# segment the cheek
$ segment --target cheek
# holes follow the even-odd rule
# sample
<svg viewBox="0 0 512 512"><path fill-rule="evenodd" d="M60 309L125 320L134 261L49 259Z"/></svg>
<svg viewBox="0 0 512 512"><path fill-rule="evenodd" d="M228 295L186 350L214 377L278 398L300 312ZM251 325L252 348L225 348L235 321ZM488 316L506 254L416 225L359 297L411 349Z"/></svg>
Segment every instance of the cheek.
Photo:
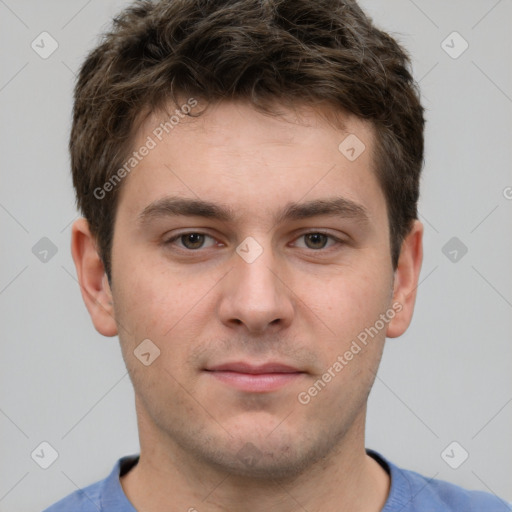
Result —
<svg viewBox="0 0 512 512"><path fill-rule="evenodd" d="M357 335L361 330L374 324L381 314L387 310L392 292L392 275L382 271L383 267L379 267L380 271L373 270L371 265L356 267L344 268L332 276L327 287L319 288L317 283L310 283L307 287L308 304L315 310L335 334L346 340ZM314 296L309 292L316 289Z"/></svg>
<svg viewBox="0 0 512 512"><path fill-rule="evenodd" d="M211 290L219 278L209 273L186 275L161 264L151 266L149 256L142 265L135 262L126 264L122 272L120 267L118 274L120 286L115 291L116 320L118 321L122 350L128 358L132 359L134 349L145 339L149 339L160 349L160 355L155 363L168 369L174 374L181 374L186 370L183 364L190 352L204 337L204 327L212 318L213 310Z"/></svg>
<svg viewBox="0 0 512 512"><path fill-rule="evenodd" d="M120 286L115 288L116 317L119 313L119 320L129 325L140 334L161 338L183 314L189 302L199 293L176 273L166 272L148 256L146 257L134 258L118 266L118 281Z"/></svg>
<svg viewBox="0 0 512 512"><path fill-rule="evenodd" d="M321 380L324 376L329 382L326 386L320 385L321 390L318 394L318 403L331 403L330 413L340 416L340 422L348 410L355 411L365 399L371 388L382 354L387 324L380 316L389 310L392 285L391 275L381 271L386 267L380 266L380 271L374 270L365 271L358 268L345 269L336 280L332 280L325 293L316 293L318 315L329 328L330 332L326 338L318 337L316 350L322 362L324 374L315 377ZM314 389L308 388L305 392L318 393Z"/></svg>

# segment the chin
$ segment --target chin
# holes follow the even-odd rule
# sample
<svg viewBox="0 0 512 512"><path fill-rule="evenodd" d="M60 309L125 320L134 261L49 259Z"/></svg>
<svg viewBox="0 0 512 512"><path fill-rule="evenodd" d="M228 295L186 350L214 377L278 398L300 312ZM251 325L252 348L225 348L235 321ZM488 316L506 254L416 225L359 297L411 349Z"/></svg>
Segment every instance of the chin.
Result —
<svg viewBox="0 0 512 512"><path fill-rule="evenodd" d="M274 432L270 434L258 435L253 432L246 432L244 436L240 431L236 440L230 437L226 442L225 451L205 452L201 454L204 461L216 467L220 470L242 478L279 481L294 480L320 460L324 459L332 451L332 441L324 435L319 435L314 439L289 430L281 432L279 436Z"/></svg>

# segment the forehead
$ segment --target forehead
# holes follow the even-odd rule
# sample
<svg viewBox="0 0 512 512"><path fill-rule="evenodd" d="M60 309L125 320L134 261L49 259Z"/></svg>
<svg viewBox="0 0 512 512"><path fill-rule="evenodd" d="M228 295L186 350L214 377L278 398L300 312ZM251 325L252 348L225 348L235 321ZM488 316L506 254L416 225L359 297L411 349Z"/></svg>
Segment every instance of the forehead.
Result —
<svg viewBox="0 0 512 512"><path fill-rule="evenodd" d="M210 107L196 118L176 114L176 106L149 115L140 126L133 144L134 152L146 145L152 147L123 182L120 203L133 215L139 215L150 203L169 195L185 197L230 205L233 211L246 212L253 216L262 216L265 212L275 218L285 204L343 195L348 200L366 207L370 216L378 214L378 208L386 205L373 171L373 131L370 124L353 116L338 117L337 126L325 119L326 112L310 107L302 107L291 110L276 106L276 112L267 114L256 111L251 105L241 102L224 102ZM205 107L199 104L196 111L200 111Z"/></svg>

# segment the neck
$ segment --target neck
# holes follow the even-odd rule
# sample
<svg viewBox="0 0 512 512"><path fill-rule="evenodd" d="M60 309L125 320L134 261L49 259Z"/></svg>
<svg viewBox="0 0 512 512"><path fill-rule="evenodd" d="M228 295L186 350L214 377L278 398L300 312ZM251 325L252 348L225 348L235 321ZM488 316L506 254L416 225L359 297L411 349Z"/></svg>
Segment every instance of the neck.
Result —
<svg viewBox="0 0 512 512"><path fill-rule="evenodd" d="M320 510L330 512L349 510L353 512L379 512L384 506L389 490L390 483L388 474L377 462L366 454L364 447L364 430L365 410L362 416L326 458L320 460L293 477L269 480L264 478L245 477L227 472L196 459L175 443L156 431L148 422L139 421L139 430L141 442L140 458L138 464L120 479L123 490L136 509L151 512L169 510L169 504L173 504L173 510L187 510L191 512L219 512L224 511L265 512L269 510L288 512L299 510Z"/></svg>

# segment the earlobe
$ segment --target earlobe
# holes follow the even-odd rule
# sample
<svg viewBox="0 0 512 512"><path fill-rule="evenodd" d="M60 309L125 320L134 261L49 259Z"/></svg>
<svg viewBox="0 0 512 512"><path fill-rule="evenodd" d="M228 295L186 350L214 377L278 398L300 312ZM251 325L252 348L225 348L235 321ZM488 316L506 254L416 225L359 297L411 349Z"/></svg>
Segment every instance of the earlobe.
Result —
<svg viewBox="0 0 512 512"><path fill-rule="evenodd" d="M115 319L112 294L103 264L96 248L96 242L90 231L87 219L80 218L72 225L72 233L71 250L83 299L88 310L96 330L105 336L114 336L118 333Z"/></svg>
<svg viewBox="0 0 512 512"><path fill-rule="evenodd" d="M395 317L389 322L386 333L386 336L391 338L401 336L407 329L412 319L414 308L419 277L423 256L423 247L422 243L423 233L423 224L416 219L409 233L403 241L401 251L397 268L395 273L392 304L397 304Z"/></svg>

